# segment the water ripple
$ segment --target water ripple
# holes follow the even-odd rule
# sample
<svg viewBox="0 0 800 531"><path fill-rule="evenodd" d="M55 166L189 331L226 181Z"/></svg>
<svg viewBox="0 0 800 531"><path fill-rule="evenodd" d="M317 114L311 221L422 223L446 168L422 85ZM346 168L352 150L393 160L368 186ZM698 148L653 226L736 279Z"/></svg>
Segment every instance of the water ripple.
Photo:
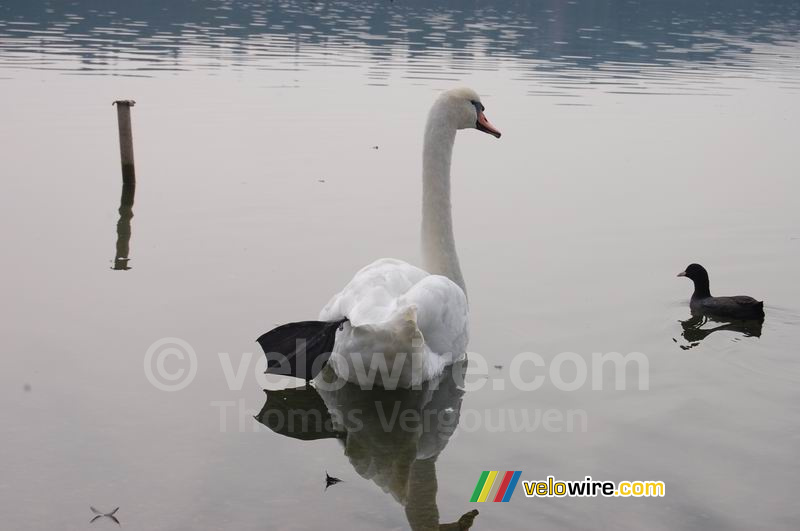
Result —
<svg viewBox="0 0 800 531"><path fill-rule="evenodd" d="M616 94L676 94L721 93L735 89L723 82L737 78L759 78L791 90L800 90L800 3L793 1L712 0L702 3L685 0L671 2L603 1L581 3L556 1L510 2L502 8L473 2L452 0L438 2L434 8L420 0L385 2L342 1L314 2L288 0L261 3L200 0L165 4L152 0L117 5L111 11L104 0L85 0L80 5L49 2L46 9L29 2L17 0L0 5L0 67L2 78L13 77L13 70L46 70L72 75L158 75L164 72L229 69L244 70L300 71L318 67L367 68L366 83L375 84L395 76L411 80L458 80L466 72L511 70L517 79L529 84L531 93L576 97L590 90Z"/></svg>

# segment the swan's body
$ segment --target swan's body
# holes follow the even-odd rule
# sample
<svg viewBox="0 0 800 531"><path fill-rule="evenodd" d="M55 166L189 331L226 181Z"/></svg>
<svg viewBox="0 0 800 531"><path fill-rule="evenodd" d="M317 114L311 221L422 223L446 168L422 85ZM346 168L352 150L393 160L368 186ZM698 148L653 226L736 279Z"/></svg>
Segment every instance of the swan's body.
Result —
<svg viewBox="0 0 800 531"><path fill-rule="evenodd" d="M319 320L327 326L325 334L336 333L328 364L341 377L364 386L404 387L415 386L440 375L445 367L464 355L468 339L468 308L465 286L459 263L453 234L450 197L450 169L453 146L458 129L475 128L499 137L500 133L486 120L478 95L470 89L455 89L442 94L431 108L425 129L423 161L422 253L426 271L403 261L383 258L361 269L339 294L334 296L320 313ZM293 325L285 325L258 339L270 359L270 351L285 355L285 347L295 339ZM329 342L308 338L309 344L329 344ZM308 358L324 355L309 348ZM329 323L340 323L339 329L332 328ZM293 365L293 376L299 373ZM306 331L310 323L302 323Z"/></svg>
<svg viewBox="0 0 800 531"><path fill-rule="evenodd" d="M419 268L399 260L385 258L370 264L357 273L348 285L328 303L318 317L322 321L348 320L337 334L332 355L328 362L337 374L355 383L364 383L374 378L374 383L388 387L398 386L403 387L415 386L440 375L444 368L465 353L468 337L468 311L466 295L460 287L445 276L430 274ZM383 354L382 359L375 363L376 354Z"/></svg>

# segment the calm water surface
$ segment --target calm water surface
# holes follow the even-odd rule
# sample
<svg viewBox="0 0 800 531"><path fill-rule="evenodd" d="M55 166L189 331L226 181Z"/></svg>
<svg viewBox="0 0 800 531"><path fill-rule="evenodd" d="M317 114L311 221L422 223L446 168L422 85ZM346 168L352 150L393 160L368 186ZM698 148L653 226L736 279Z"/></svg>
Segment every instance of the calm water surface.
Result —
<svg viewBox="0 0 800 531"><path fill-rule="evenodd" d="M800 486L800 4L795 1L239 2L6 2L0 5L0 153L3 155L2 401L5 403L0 508L4 529L86 529L91 505L108 512L115 507L125 529L425 529L452 522L477 507L474 529L796 529ZM459 133L453 165L456 237L471 298L471 360L486 359L487 367L470 366L467 390L445 385L399 396L345 389L339 395L274 392L266 396L279 407L298 402L329 414L367 410L362 431L340 423L321 433L274 432L253 419L266 403L263 388L281 389L280 381L257 379L255 337L277 323L311 318L360 266L384 255L418 261L421 130L430 104L440 90L465 83L482 93L488 116L505 134L499 141L473 131ZM546 360L571 351L589 362L593 352L643 352L649 361L649 390L640 390L632 370L625 390L615 390L612 372L603 373L604 390L592 390L591 379L575 391L558 390L551 380L536 391L518 390L510 376L518 352L538 352ZM653 479L667 482L665 499L526 499L518 490L510 504L468 502L481 470L523 470L523 479ZM711 269L712 288L721 294L747 293L765 299L767 318L759 330L688 322L689 282L674 275L694 260ZM130 259L115 262L121 190L114 99L132 98L138 184L130 227ZM144 375L145 352L160 338L181 338L198 357L196 378L181 392L158 391ZM376 407L399 402L412 411L443 411L461 422L410 432L382 430ZM508 415L585 412L585 427L514 431ZM325 471L345 481L325 490ZM92 523L92 529L117 527L108 518ZM166 371L183 367L177 357L166 358ZM521 373L526 382L539 373L530 364Z"/></svg>

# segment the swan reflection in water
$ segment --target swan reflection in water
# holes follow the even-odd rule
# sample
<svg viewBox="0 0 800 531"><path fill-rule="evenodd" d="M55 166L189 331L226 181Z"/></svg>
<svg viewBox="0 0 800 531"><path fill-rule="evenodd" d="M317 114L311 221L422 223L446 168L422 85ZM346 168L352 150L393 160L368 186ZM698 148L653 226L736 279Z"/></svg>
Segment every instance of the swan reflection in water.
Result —
<svg viewBox="0 0 800 531"><path fill-rule="evenodd" d="M686 345L679 345L681 349L688 350L697 346L712 333L722 330L736 332L745 337L760 337L762 332L763 318L748 320L727 320L703 314L695 314L691 318L684 321L680 321L683 330L681 335L689 343Z"/></svg>
<svg viewBox="0 0 800 531"><path fill-rule="evenodd" d="M436 498L437 491L436 460L448 443L459 422L466 359L447 367L439 379L427 382L419 389L388 390L381 388L363 390L358 385L340 380L330 368L326 367L318 378L318 388L311 387L267 391L267 401L255 419L277 433L300 440L335 438L342 443L345 454L358 474L373 482L403 506L410 528L414 530L441 530L452 531L469 529L478 513L473 509L454 522L441 524Z"/></svg>

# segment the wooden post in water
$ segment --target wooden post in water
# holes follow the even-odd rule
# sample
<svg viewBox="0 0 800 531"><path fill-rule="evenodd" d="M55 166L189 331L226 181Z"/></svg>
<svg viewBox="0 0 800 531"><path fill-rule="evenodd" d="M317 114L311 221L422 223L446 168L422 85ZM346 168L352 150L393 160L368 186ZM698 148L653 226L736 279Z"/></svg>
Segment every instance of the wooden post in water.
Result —
<svg viewBox="0 0 800 531"><path fill-rule="evenodd" d="M135 101L131 100L118 100L111 104L117 106L120 149L123 185L135 184L135 174L132 131L130 113L130 108L135 105Z"/></svg>

